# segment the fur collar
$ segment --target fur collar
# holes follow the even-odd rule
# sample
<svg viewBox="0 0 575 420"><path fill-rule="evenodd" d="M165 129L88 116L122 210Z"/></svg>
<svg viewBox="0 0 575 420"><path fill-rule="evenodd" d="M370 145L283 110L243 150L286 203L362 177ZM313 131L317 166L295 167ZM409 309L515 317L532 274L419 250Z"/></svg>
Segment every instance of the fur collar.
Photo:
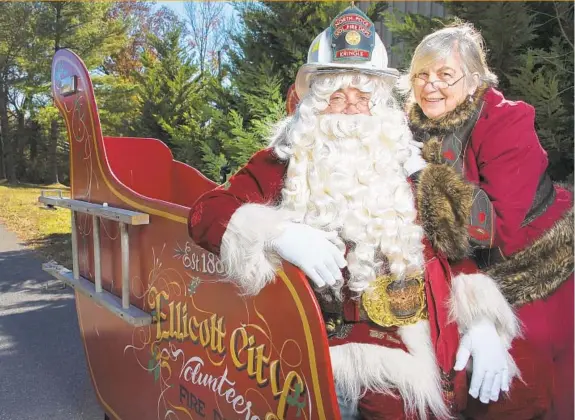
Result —
<svg viewBox="0 0 575 420"><path fill-rule="evenodd" d="M574 217L573 208L571 208L556 224L530 246L519 252L509 257L504 261L491 266L485 272L496 280L502 292L511 304L518 306L540 299L545 299L558 289L569 277L573 273L574 261L573 247L574 243Z"/></svg>
<svg viewBox="0 0 575 420"><path fill-rule="evenodd" d="M425 116L419 105L413 100L409 101L406 106L406 110L409 120L411 128L415 130L420 130L426 132L431 135L443 135L454 131L465 123L468 119L472 117L475 112L479 112L487 88L480 88L471 96L471 100L466 99L452 111L438 119L431 119Z"/></svg>

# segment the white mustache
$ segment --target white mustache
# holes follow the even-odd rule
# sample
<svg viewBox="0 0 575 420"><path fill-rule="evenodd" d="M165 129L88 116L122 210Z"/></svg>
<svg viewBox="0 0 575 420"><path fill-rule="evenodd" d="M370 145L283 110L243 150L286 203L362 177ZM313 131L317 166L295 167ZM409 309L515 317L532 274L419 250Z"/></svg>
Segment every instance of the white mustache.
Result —
<svg viewBox="0 0 575 420"><path fill-rule="evenodd" d="M339 114L335 115L320 115L318 118L318 127L321 132L329 137L334 137L340 139L352 137L363 138L372 134L380 125L377 117L361 114L351 115Z"/></svg>

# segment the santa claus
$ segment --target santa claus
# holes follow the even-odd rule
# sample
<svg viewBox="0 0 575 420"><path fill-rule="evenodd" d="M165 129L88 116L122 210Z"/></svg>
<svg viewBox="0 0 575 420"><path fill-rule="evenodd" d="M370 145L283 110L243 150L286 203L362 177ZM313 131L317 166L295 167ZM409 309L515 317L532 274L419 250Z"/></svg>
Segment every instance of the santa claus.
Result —
<svg viewBox="0 0 575 420"><path fill-rule="evenodd" d="M516 345L519 328L515 315L493 281L465 262L450 266L449 261L462 259L460 243L467 240L466 217L470 210L473 190L440 165L427 165L410 142L411 136L404 116L391 95L397 72L387 66L387 53L369 18L355 7L346 9L311 45L307 64L300 69L296 82L297 95L302 99L294 115L280 124L268 147L255 155L248 164L231 178L228 185L204 194L191 209L189 231L195 243L220 256L229 276L245 294L254 295L273 280L283 258L301 269L313 284L325 317L337 394L343 419L447 418L466 409L467 393L484 403L470 415L474 418L497 418L506 415L530 418L545 412L547 383L525 386L512 356L522 351L522 343ZM535 374L528 367L523 377Z"/></svg>

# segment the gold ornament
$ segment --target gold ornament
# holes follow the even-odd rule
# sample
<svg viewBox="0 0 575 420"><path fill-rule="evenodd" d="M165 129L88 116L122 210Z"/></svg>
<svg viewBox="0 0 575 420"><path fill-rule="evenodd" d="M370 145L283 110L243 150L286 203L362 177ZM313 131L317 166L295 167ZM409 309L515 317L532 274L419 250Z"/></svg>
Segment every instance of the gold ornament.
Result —
<svg viewBox="0 0 575 420"><path fill-rule="evenodd" d="M394 280L391 275L381 276L376 279L373 289L363 293L362 298L362 306L370 320L376 324L385 327L410 325L427 318L427 312L424 280L423 273L422 275L410 277L402 281Z"/></svg>
<svg viewBox="0 0 575 420"><path fill-rule="evenodd" d="M348 44L354 46L359 44L361 40L361 36L358 32L354 31L351 31L346 34L345 39Z"/></svg>

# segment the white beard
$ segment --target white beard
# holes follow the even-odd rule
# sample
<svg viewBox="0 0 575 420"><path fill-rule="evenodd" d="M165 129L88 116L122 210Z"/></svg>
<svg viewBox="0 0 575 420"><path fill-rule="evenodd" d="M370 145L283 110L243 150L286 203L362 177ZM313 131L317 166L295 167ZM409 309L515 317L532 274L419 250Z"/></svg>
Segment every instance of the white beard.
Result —
<svg viewBox="0 0 575 420"><path fill-rule="evenodd" d="M339 236L352 247L347 256L349 275L348 288L359 295L371 286L377 276L390 273L398 279L423 272L423 229L416 224L416 213L413 195L402 166L408 155L405 127L390 118L384 118L361 115L322 115L314 122L315 130L307 130L303 127L297 127L291 132L289 142L292 153L282 194L282 207L294 214L294 221L305 223L322 230L339 232ZM340 241L337 245L343 250L346 246ZM336 285L335 290L339 292L342 285Z"/></svg>

